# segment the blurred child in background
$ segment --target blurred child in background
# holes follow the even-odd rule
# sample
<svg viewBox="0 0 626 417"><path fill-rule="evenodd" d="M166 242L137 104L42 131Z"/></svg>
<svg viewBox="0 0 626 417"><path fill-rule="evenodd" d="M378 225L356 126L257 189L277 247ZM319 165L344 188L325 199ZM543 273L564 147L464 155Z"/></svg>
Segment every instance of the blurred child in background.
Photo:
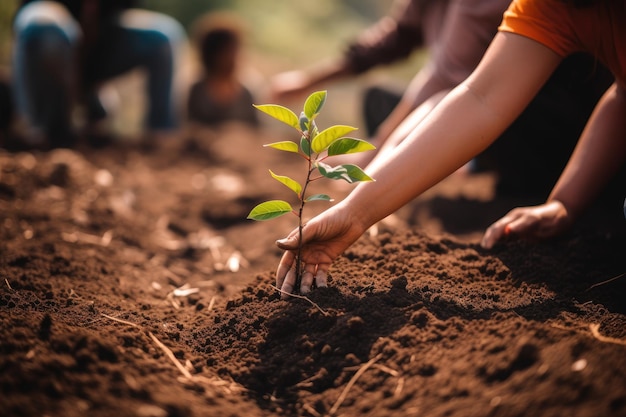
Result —
<svg viewBox="0 0 626 417"><path fill-rule="evenodd" d="M244 33L242 23L233 15L222 13L212 13L201 18L194 26L194 39L196 48L202 68L202 77L192 85L189 92L187 108L189 121L204 127L219 127L228 122L234 122L244 124L250 127L257 127L259 123L256 109L253 106L253 96L251 92L240 80L238 74L238 68Z"/></svg>

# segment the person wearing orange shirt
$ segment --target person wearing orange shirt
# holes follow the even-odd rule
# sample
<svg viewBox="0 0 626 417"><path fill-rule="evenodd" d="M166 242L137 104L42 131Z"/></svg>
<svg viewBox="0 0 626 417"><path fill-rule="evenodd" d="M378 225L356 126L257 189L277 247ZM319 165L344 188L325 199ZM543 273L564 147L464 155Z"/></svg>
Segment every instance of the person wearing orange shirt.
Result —
<svg viewBox="0 0 626 417"><path fill-rule="evenodd" d="M504 13L511 0L395 0L389 14L367 29L345 47L343 54L317 63L306 69L283 72L272 77L270 84L270 100L283 104L342 79L357 77L373 69L404 60L417 50L427 50L428 58L401 94L381 86L368 87L363 96L363 120L369 140L378 148L373 151L341 157L341 161L365 167L375 158L384 158L446 94L468 77L477 66L498 29ZM471 161L465 172L492 172L496 174L495 193L496 197L519 196L535 202L545 198L562 170L597 101L613 80L610 72L587 55L579 53L566 57L520 115L508 127L491 146Z"/></svg>
<svg viewBox="0 0 626 417"><path fill-rule="evenodd" d="M626 31L626 9L623 0L514 0L505 13L498 32L475 71L440 102L406 137L386 158L370 166L368 173L377 181L360 184L341 202L310 220L302 230L303 275L300 292L307 293L314 285L326 287L326 276L331 263L370 227L449 175L489 146L525 108L564 58L574 53L587 52L609 68L615 79L596 106L567 165L545 203L537 206L515 209L487 229L481 243L484 248L491 248L506 235L522 238L545 238L561 233L573 224L612 176L616 174L626 159ZM293 265L298 244L298 231L294 230L285 238L276 242L285 251L277 268L277 287L288 293L294 291L295 275Z"/></svg>

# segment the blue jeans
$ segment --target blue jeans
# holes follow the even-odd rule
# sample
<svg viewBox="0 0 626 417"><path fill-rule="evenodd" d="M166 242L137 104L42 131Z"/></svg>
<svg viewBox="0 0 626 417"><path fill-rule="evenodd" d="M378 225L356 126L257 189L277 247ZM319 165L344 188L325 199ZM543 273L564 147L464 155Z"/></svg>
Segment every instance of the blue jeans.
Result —
<svg viewBox="0 0 626 417"><path fill-rule="evenodd" d="M52 1L37 1L28 4L17 13L14 25L15 41L13 55L13 89L17 113L22 117L29 128L49 138L70 132L72 107L79 99L94 102L94 92L100 84L135 68L143 68L147 75L147 103L146 126L152 130L169 130L178 126L178 118L174 96L174 75L177 63L177 52L185 37L184 30L181 25L169 16L145 10L127 9L101 23L99 40L83 53L82 65L78 65L79 46L83 35L80 25L63 5ZM94 114L94 119L105 114Z"/></svg>

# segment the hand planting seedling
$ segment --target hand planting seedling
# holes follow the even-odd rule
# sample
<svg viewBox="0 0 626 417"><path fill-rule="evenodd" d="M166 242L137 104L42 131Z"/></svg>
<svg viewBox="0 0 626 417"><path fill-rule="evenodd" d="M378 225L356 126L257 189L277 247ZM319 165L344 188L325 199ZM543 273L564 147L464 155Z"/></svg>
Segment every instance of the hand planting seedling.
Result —
<svg viewBox="0 0 626 417"><path fill-rule="evenodd" d="M261 105L255 105L254 107L274 118L294 128L299 133L300 139L299 144L293 141L282 141L263 145L282 151L293 153L302 157L307 163L306 179L302 185L288 176L278 175L270 170L271 176L294 192L299 200L299 208L293 208L291 204L282 200L273 200L264 202L256 206L248 215L248 219L259 220L269 220L291 212L298 217L299 242L295 263L296 288L300 288L300 284L302 272L301 257L302 242L303 212L306 203L314 201L333 201L328 194L317 194L307 195L306 191L311 182L324 178L335 180L343 180L349 183L374 180L359 167L352 164L342 164L333 167L325 163L325 159L331 156L342 155L361 152L376 149L373 145L366 141L345 136L357 128L344 125L335 125L319 132L315 121L326 100L327 91L319 91L311 94L305 101L303 109L299 117L292 111L282 106L273 104Z"/></svg>

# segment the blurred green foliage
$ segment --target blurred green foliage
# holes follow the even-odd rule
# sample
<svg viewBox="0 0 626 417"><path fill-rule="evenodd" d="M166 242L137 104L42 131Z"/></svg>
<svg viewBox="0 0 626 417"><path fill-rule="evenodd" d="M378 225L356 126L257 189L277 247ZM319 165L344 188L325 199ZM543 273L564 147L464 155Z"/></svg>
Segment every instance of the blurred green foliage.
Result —
<svg viewBox="0 0 626 417"><path fill-rule="evenodd" d="M247 21L250 26L252 48L268 54L278 56L294 65L307 65L321 58L330 56L345 47L346 42L352 39L363 29L379 18L382 14L386 13L389 6L380 6L386 2L361 0L349 1L326 0L306 1L284 0L264 0L251 7L248 0L233 0L236 10Z"/></svg>
<svg viewBox="0 0 626 417"><path fill-rule="evenodd" d="M340 49L362 29L376 20L389 10L391 2L382 2L378 0L317 0L313 2L309 0L265 0L253 3L248 0L204 0L184 1L162 0L143 0L142 4L147 8L164 12L176 18L188 29L197 18L208 12L226 10L237 13L247 25L249 34L248 38L251 49L267 56L274 56L291 65L298 63L311 62L322 57L326 57Z"/></svg>
<svg viewBox="0 0 626 417"><path fill-rule="evenodd" d="M17 0L2 0L0 3L0 66L8 65L10 55L11 41L11 25L13 17L19 1Z"/></svg>
<svg viewBox="0 0 626 417"><path fill-rule="evenodd" d="M183 1L167 0L139 0L141 6L149 9L159 11L175 17L183 25L188 28L195 19L202 14L208 12L215 10L232 9L232 0L187 0Z"/></svg>
<svg viewBox="0 0 626 417"><path fill-rule="evenodd" d="M313 61L322 57L328 56L338 50L359 31L388 11L391 2L382 2L378 0L318 0L314 2L307 0L265 0L257 2L246 0L195 0L191 1L159 0L140 0L139 4L146 8L163 12L173 16L189 29L194 20L206 13L218 10L230 10L240 15L249 28L250 47L263 54L279 57L286 62L293 64ZM6 64L9 60L11 36L11 21L20 0L1 0L0 5L0 64Z"/></svg>

